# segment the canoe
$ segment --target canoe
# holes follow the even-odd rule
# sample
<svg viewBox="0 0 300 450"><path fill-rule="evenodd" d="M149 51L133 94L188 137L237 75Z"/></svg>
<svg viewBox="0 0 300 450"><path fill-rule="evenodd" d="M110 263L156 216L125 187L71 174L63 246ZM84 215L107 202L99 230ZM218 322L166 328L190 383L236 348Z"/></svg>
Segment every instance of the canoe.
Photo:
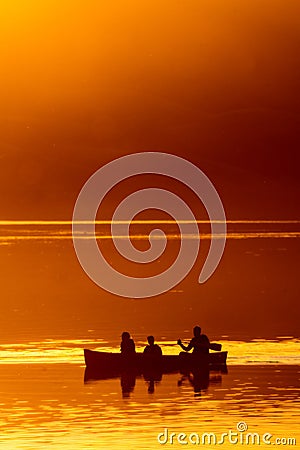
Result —
<svg viewBox="0 0 300 450"><path fill-rule="evenodd" d="M118 373L124 371L132 370L141 374L149 371L149 369L164 373L187 370L191 370L195 368L206 368L209 370L219 370L226 367L227 351L210 353L206 355L197 356L193 354L181 353L178 355L164 355L160 357L155 357L147 356L142 353L137 353L129 357L125 357L120 353L101 352L84 349L84 355L86 367L89 372L94 371L102 373Z"/></svg>

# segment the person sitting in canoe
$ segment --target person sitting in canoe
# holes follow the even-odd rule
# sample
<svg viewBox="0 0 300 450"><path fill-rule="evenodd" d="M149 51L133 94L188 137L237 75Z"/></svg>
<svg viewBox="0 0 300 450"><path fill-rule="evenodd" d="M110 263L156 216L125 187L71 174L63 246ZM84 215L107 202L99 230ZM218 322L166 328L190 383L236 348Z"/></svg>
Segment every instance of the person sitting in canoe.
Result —
<svg viewBox="0 0 300 450"><path fill-rule="evenodd" d="M132 338L130 338L130 333L125 331L125 332L122 333L122 339L120 347L121 354L124 355L130 355L135 354L135 344Z"/></svg>
<svg viewBox="0 0 300 450"><path fill-rule="evenodd" d="M149 345L146 346L143 353L146 355L157 357L158 357L162 356L162 352L161 348L158 344L154 344L154 338L151 334L151 336L148 336L147 339Z"/></svg>
<svg viewBox="0 0 300 450"><path fill-rule="evenodd" d="M193 349L193 354L209 354L210 342L207 336L203 334L201 334L201 329L199 326L195 326L193 330L194 336L186 347L182 342L180 338L177 342L177 343L183 350L187 352Z"/></svg>

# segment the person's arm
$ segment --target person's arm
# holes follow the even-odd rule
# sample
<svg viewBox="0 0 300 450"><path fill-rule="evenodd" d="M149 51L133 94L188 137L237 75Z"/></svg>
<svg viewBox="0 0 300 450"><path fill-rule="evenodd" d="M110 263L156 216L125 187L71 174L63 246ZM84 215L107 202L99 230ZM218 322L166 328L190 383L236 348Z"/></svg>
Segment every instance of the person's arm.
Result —
<svg viewBox="0 0 300 450"><path fill-rule="evenodd" d="M189 351L193 348L192 341L190 341L190 342L187 347L186 345L185 347L184 343L183 345L181 340L180 338L177 342L178 345L185 351Z"/></svg>

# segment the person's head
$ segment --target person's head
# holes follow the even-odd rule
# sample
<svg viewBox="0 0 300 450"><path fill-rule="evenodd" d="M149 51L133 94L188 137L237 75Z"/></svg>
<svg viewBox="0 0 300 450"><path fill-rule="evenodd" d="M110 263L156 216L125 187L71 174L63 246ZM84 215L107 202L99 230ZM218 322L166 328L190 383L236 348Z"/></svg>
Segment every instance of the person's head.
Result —
<svg viewBox="0 0 300 450"><path fill-rule="evenodd" d="M201 328L199 326L195 326L193 330L195 338L196 337L197 337L201 335Z"/></svg>
<svg viewBox="0 0 300 450"><path fill-rule="evenodd" d="M125 341L130 339L130 333L125 331L125 332L122 333L122 341Z"/></svg>
<svg viewBox="0 0 300 450"><path fill-rule="evenodd" d="M154 343L154 338L151 334L151 336L148 336L147 338L149 345L153 345Z"/></svg>

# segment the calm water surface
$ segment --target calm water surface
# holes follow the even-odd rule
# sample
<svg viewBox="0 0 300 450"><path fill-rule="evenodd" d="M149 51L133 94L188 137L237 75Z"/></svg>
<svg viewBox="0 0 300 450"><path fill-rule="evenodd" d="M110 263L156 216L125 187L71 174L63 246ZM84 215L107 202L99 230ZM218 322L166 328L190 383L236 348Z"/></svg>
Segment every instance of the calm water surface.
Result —
<svg viewBox="0 0 300 450"><path fill-rule="evenodd" d="M296 352L299 346L299 339L287 339L277 341L259 341L249 342L223 341L223 348L229 349L228 373L210 373L209 385L195 394L192 382L178 373L163 375L162 381L155 383L154 393L148 393L149 383L141 377L137 377L132 391L126 394L122 393L121 380L117 378L84 382L84 369L82 348L86 347L117 351L117 347L111 347L103 341L45 341L1 346L1 363L0 379L1 401L0 422L1 430L0 449L39 449L43 448L68 449L154 449L164 447L183 447L177 441L163 445L158 443L157 436L167 428L169 433L196 433L200 436L208 431L219 437L230 430L236 431L238 422L246 422L249 432L261 434L270 433L274 438L294 438L300 440L299 428L300 416L300 356ZM173 353L177 351L173 343L161 341L165 353ZM213 448L244 448L240 445L227 444L208 447ZM248 444L248 448L256 447Z"/></svg>
<svg viewBox="0 0 300 450"><path fill-rule="evenodd" d="M271 222L236 221L229 225L228 244L218 272L209 283L200 287L196 282L203 258L185 282L160 299L142 302L112 298L90 282L79 266L72 246L70 223L0 223L0 266L2 277L0 363L0 448L5 450L22 449L49 449L72 450L95 449L135 450L164 448L203 447L204 445L180 445L175 439L174 443L158 444L157 435L167 429L169 433L214 433L218 436L231 430L236 431L239 421L247 424L249 432L272 434L272 443L278 438L299 440L295 448L300 446L299 424L300 420L299 283L299 221ZM120 378L84 382L83 348L118 351L120 333L124 328L132 331L138 350L143 348L147 334L154 333L166 354L178 353L178 347L174 343L178 337L188 341L195 320L200 321L211 338L222 343L224 350L228 350L228 373L211 373L208 386L202 385L201 395L195 393L192 379L183 379L179 373L164 375L161 381L155 384L153 393L148 393L149 383L141 377L136 378L131 392L123 395ZM133 229L133 238L143 246L149 230ZM226 443L205 448L258 448L252 445ZM168 228L168 237L176 248L178 237L175 230ZM107 241L107 233L100 228L98 234L99 240ZM211 236L204 233L203 249ZM262 443L259 447L271 447Z"/></svg>

